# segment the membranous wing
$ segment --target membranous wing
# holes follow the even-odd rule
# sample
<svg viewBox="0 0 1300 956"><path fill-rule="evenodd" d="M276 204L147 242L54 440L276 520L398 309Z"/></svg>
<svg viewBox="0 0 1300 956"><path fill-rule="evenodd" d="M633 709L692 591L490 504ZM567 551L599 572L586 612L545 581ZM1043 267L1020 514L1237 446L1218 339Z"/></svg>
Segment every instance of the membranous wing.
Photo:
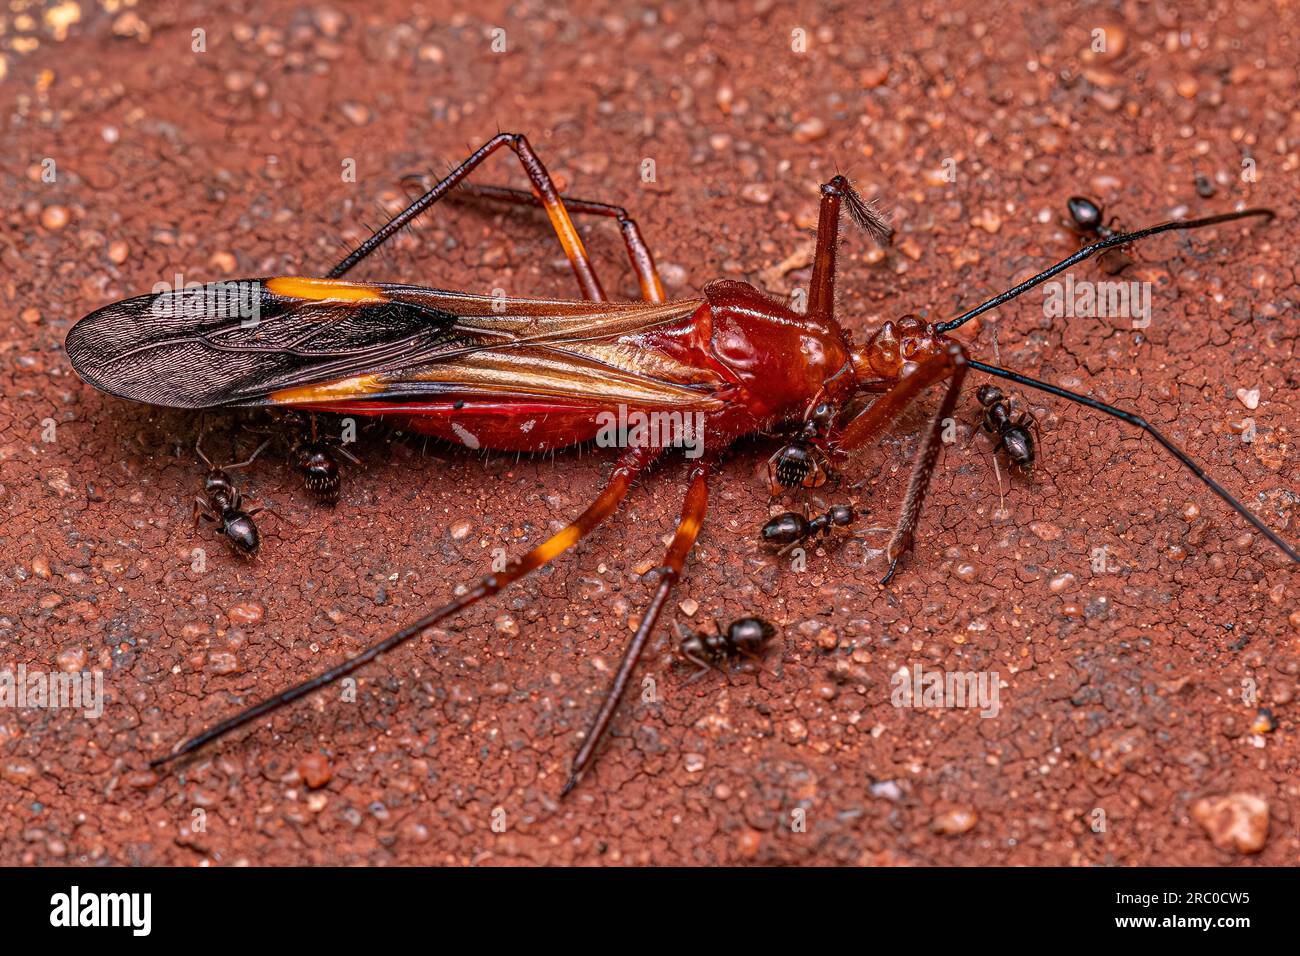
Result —
<svg viewBox="0 0 1300 956"><path fill-rule="evenodd" d="M209 284L123 300L100 309L74 324L64 345L73 367L86 382L110 394L156 405L180 408L316 403L363 399L398 399L406 402L452 394L481 392L589 401L593 395L637 405L711 407L710 393L720 384L714 376L636 347L626 338L647 329L688 320L699 301L658 304L496 298L408 286L285 277Z"/></svg>

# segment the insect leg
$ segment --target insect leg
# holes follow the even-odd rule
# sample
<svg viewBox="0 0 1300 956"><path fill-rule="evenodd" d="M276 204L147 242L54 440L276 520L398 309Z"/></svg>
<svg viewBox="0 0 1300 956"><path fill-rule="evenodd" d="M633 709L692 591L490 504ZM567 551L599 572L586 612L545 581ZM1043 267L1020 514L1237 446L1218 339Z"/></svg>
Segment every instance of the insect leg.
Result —
<svg viewBox="0 0 1300 956"><path fill-rule="evenodd" d="M932 420L914 467L896 528L887 551L890 569L881 583L886 583L892 576L899 559L912 547L913 533L942 442L943 422L952 416L969 363L964 349L958 342L947 342L942 353L925 358L917 368L845 426L838 443L840 448L849 451L883 432L887 426L900 416L917 396L932 384L948 379L949 385L939 409Z"/></svg>
<svg viewBox="0 0 1300 956"><path fill-rule="evenodd" d="M626 495L636 477L659 455L660 449L631 448L621 457L600 495L578 518L544 542L511 563L502 572L485 577L463 595L423 617L333 668L255 705L179 744L167 755L151 761L150 766L157 767L194 750L265 714L290 703L358 669L373 660L417 636L427 628L494 594L573 547L614 511Z"/></svg>
<svg viewBox="0 0 1300 956"><path fill-rule="evenodd" d="M569 213L579 215L597 215L615 219L619 226L632 267L637 277L643 301L659 303L666 301L661 281L652 255L635 221L622 206L565 197L561 197ZM543 206L542 200L536 195L525 190L493 185L478 185L466 182L458 192L516 205Z"/></svg>
<svg viewBox="0 0 1300 956"><path fill-rule="evenodd" d="M810 317L829 318L834 311L834 285L841 204L846 204L850 215L857 224L866 230L877 243L885 246L892 235L892 231L878 213L863 201L845 177L838 175L822 186L815 254L807 313Z"/></svg>
<svg viewBox="0 0 1300 956"><path fill-rule="evenodd" d="M538 195L572 267L584 298L594 301L606 301L605 295L583 245L551 177L524 136L516 133L498 133L426 192L390 220L330 270L325 277L333 279L343 275L403 227L444 197L490 155L505 145L515 152Z"/></svg>
<svg viewBox="0 0 1300 956"><path fill-rule="evenodd" d="M1114 417L1146 432L1221 499L1269 540L1293 562L1300 563L1300 553L1283 539L1213 478L1186 453L1140 416L1123 410L1090 397L1016 372L972 360L968 363L971 368L1065 399Z"/></svg>
<svg viewBox="0 0 1300 956"><path fill-rule="evenodd" d="M651 633L675 583L679 579L687 557L699 533L707 506L707 465L701 461L693 466L689 486L676 532L666 554L658 586L627 649L613 681L597 714L591 724L582 745L574 759L569 779L561 792L561 796L568 794L576 785L594 757L595 751L610 722Z"/></svg>

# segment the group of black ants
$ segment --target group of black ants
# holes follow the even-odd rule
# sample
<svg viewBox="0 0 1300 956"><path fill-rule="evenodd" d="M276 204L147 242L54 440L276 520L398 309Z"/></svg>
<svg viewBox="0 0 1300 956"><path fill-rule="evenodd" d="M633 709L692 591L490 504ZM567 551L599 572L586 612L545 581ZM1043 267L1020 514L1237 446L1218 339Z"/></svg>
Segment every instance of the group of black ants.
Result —
<svg viewBox="0 0 1300 956"><path fill-rule="evenodd" d="M214 466L197 443L196 451L208 470L203 479L203 493L194 500L194 519L212 522L237 555L253 559L260 550L260 535L253 517L269 508L248 507L229 472L249 466L273 439L267 439L245 461ZM822 486L833 473L815 442L831 427L834 408L825 404L816 406L792 441L775 452L767 462L772 489ZM1028 476L1035 464L1037 421L1027 410L1016 417L1010 400L998 386L983 384L974 392L979 409L978 427L996 438L993 455L1004 452L1014 469ZM775 627L759 617L741 617L725 628L715 625L715 633L680 632L677 653L698 668L695 678L737 656L756 657L776 633ZM308 492L319 505L332 507L339 502L342 488L341 458L358 463L338 436L320 434L315 415L292 450L291 459ZM850 505L834 505L814 516L792 511L773 516L760 530L760 538L783 554L796 546L829 536L835 528L849 528L862 516ZM1106 222L1101 204L1077 195L1068 199L1066 225L1077 235L1081 246L1119 234L1112 221ZM1119 274L1133 262L1120 248L1103 256L1099 267L1109 275Z"/></svg>

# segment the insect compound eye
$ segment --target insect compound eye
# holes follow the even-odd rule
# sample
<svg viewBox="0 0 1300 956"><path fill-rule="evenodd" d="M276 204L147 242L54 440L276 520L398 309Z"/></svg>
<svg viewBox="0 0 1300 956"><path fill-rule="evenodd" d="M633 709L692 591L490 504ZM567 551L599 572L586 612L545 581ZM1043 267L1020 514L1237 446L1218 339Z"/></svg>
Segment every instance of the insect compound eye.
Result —
<svg viewBox="0 0 1300 956"><path fill-rule="evenodd" d="M782 545L792 544L807 536L808 528L808 522L803 516L795 512L787 512L776 516L767 522L763 527L761 533L762 539L768 543Z"/></svg>
<svg viewBox="0 0 1300 956"><path fill-rule="evenodd" d="M1101 223L1102 211L1098 205L1086 197L1075 196L1067 199L1067 207L1072 220L1081 228L1087 230L1096 229Z"/></svg>

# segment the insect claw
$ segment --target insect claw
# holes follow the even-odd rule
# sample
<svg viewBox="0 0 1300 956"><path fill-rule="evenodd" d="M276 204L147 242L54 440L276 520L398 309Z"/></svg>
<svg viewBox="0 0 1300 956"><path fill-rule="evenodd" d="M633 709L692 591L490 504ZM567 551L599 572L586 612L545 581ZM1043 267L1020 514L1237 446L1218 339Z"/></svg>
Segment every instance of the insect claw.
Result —
<svg viewBox="0 0 1300 956"><path fill-rule="evenodd" d="M579 781L580 777L579 773L572 773L560 793L560 798L563 799L572 791Z"/></svg>

